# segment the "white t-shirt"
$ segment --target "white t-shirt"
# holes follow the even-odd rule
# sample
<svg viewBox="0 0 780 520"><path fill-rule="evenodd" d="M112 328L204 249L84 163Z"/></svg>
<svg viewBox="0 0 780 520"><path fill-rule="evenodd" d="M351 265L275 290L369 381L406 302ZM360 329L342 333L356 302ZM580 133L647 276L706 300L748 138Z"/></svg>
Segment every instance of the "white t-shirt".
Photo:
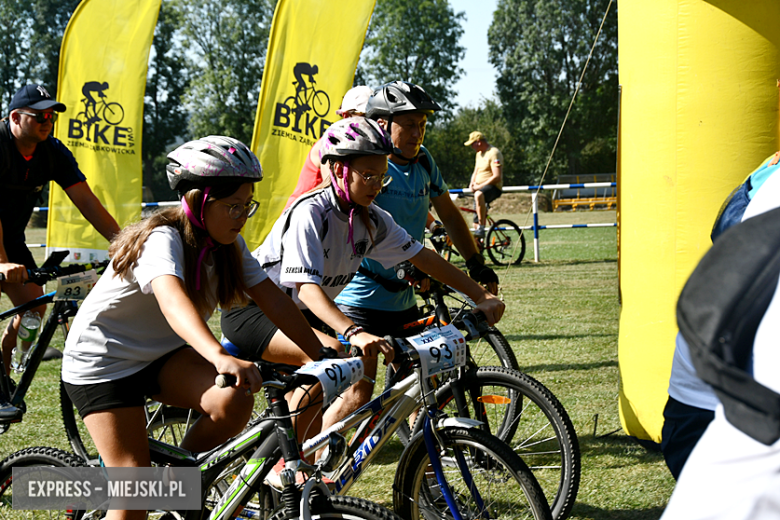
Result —
<svg viewBox="0 0 780 520"><path fill-rule="evenodd" d="M133 374L169 352L184 345L185 341L174 332L163 315L150 283L159 276L172 275L184 280L184 253L182 239L176 229L161 225L150 234L143 247L136 267L131 270L123 280L114 274L112 262L81 306L67 337L62 366L62 378L65 382L76 385L92 384L116 380ZM244 280L247 287L253 287L268 277L248 250L243 239L240 235L237 240L243 255ZM202 283L213 309L217 305L216 282L213 276L214 266L210 264L211 254L204 259L205 271ZM207 320L212 312L202 317Z"/></svg>
<svg viewBox="0 0 780 520"><path fill-rule="evenodd" d="M357 271L363 258L371 258L389 268L416 255L424 247L395 222L390 214L372 203L368 208L369 216L373 226L371 233L373 243L359 215L353 217L353 237L357 255L353 251L352 244L348 241L349 217L339 207L332 188L328 187L300 198L277 221L265 241L253 254L276 284L287 291L301 309L306 308L299 298L296 283L314 283L320 285L329 298L334 299L352 279Z"/></svg>

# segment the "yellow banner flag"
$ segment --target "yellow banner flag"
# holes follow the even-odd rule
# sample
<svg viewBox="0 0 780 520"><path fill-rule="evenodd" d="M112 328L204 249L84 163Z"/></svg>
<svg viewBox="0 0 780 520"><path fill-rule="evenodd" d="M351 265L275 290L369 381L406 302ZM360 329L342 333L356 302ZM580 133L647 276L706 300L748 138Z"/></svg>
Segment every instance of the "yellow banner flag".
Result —
<svg viewBox="0 0 780 520"><path fill-rule="evenodd" d="M54 135L72 151L92 190L121 227L139 218L142 199L142 163L141 146L144 99L149 51L162 0L83 0L76 9L65 31L61 48L57 99L68 107L56 123ZM51 184L47 236L47 251L68 249L72 252L66 261L85 261L107 258L107 241L90 225L60 188Z"/></svg>
<svg viewBox="0 0 780 520"><path fill-rule="evenodd" d="M375 0L342 0L338 2L327 2L320 0L280 0L276 8L270 33L268 50L251 148L257 155L264 170L264 180L258 185L255 199L259 201L261 210L256 217L248 221L243 235L252 250L261 243L282 211L298 180L307 152L329 126L340 118L336 113L343 96L351 86Z"/></svg>

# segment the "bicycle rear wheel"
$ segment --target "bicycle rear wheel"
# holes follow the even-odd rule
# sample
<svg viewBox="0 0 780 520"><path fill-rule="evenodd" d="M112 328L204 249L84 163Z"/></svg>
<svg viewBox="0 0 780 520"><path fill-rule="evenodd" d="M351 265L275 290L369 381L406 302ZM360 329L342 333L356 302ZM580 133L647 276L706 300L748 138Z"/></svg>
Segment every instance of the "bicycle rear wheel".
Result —
<svg viewBox="0 0 780 520"><path fill-rule="evenodd" d="M10 455L0 463L0 519L47 518L79 519L84 512L71 511L56 511L52 510L42 511L12 510L13 490L13 468L42 466L57 467L84 467L84 460L72 454L58 449L45 447L33 447L16 452Z"/></svg>
<svg viewBox="0 0 780 520"><path fill-rule="evenodd" d="M529 465L546 496L555 519L562 520L570 514L578 491L581 467L580 452L577 436L568 414L558 400L544 385L524 373L500 367L480 367L463 379L469 416L484 422L482 428L508 444ZM450 417L464 416L464 412L458 410L453 393L452 382L448 382L437 391L437 404ZM414 426L414 433L421 431L423 421L420 416Z"/></svg>
<svg viewBox="0 0 780 520"><path fill-rule="evenodd" d="M506 220L499 220L490 227L485 240L485 249L495 265L519 265L524 257L526 247L525 238L522 230L513 221Z"/></svg>
<svg viewBox="0 0 780 520"><path fill-rule="evenodd" d="M461 514L465 519L489 518L498 520L551 519L550 510L543 493L531 471L519 456L496 437L477 429L453 428L443 428L437 432L437 446L446 480L452 491ZM430 465L430 458L423 439L421 435L414 438L403 455L397 471L394 487L394 506L397 513L405 519L446 519L453 518ZM471 474L472 484L484 502L484 511L475 499L471 489L456 460L462 455Z"/></svg>

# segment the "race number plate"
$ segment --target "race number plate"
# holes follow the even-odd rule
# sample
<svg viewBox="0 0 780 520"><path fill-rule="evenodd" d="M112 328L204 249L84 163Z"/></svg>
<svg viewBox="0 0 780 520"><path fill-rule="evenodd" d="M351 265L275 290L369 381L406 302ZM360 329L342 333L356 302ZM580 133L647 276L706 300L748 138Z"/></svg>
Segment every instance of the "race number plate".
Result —
<svg viewBox="0 0 780 520"><path fill-rule="evenodd" d="M406 338L419 353L423 376L428 377L441 373L453 370L460 366L465 365L466 359L466 345L462 334L451 324L450 324L439 328L434 328L417 335Z"/></svg>
<svg viewBox="0 0 780 520"><path fill-rule="evenodd" d="M94 286L99 279L94 269L86 272L57 278L58 286L53 300L83 300Z"/></svg>
<svg viewBox="0 0 780 520"><path fill-rule="evenodd" d="M355 358L347 358L343 359L330 359L308 363L296 371L296 373L312 375L318 378L322 385L324 393L323 402L323 407L331 403L335 398L346 390L351 385L361 380L364 374L364 368L362 360Z"/></svg>

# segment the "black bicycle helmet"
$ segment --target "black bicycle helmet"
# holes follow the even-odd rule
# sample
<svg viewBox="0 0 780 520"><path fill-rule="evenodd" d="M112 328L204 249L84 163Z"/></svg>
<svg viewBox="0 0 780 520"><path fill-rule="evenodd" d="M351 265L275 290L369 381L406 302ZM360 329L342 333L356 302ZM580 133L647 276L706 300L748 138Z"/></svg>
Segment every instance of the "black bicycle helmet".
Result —
<svg viewBox="0 0 780 520"><path fill-rule="evenodd" d="M233 138L221 136L210 136L188 142L178 147L167 156L171 162L166 166L168 180L171 188L183 194L192 189L197 188L213 187L236 181L257 182L263 179L261 164L253 152L241 142Z"/></svg>
<svg viewBox="0 0 780 520"><path fill-rule="evenodd" d="M440 105L429 96L420 86L404 81L395 81L384 85L376 90L369 100L366 107L366 117L376 120L380 118L387 119L402 113L413 112L423 112L429 115L442 109Z"/></svg>

